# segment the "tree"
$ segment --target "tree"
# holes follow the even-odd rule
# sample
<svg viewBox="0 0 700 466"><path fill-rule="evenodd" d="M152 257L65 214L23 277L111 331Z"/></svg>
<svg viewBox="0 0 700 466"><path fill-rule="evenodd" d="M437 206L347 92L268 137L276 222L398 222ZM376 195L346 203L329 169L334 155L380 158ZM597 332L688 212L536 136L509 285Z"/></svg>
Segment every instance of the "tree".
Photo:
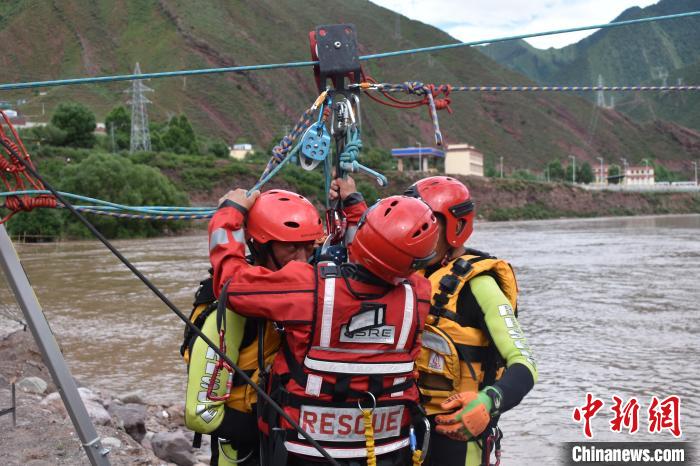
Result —
<svg viewBox="0 0 700 466"><path fill-rule="evenodd" d="M94 153L80 163L67 165L61 173L61 190L128 205L187 205L187 196L173 185L171 181L156 168L133 163L127 157L98 153ZM172 222L137 220L132 220L103 216L95 216L92 221L102 233L109 237L154 236L166 230L174 230L182 227L182 222ZM71 220L65 232L70 236L88 236L88 231L80 224Z"/></svg>
<svg viewBox="0 0 700 466"><path fill-rule="evenodd" d="M548 163L547 168L549 176L550 181L561 181L565 179L565 172L563 167L559 159L554 159Z"/></svg>
<svg viewBox="0 0 700 466"><path fill-rule="evenodd" d="M220 140L216 140L210 144L208 148L208 152L219 158L225 158L229 156L229 149L227 145L224 141Z"/></svg>
<svg viewBox="0 0 700 466"><path fill-rule="evenodd" d="M620 184L622 178L621 174L621 170L619 166L614 164L609 166L607 175L608 177L608 182L611 184Z"/></svg>
<svg viewBox="0 0 700 466"><path fill-rule="evenodd" d="M162 137L163 149L175 152L181 154L189 153L190 154L199 154L199 150L195 133L189 121L185 115L181 115L172 117L168 124Z"/></svg>
<svg viewBox="0 0 700 466"><path fill-rule="evenodd" d="M56 146L62 146L66 143L67 134L64 130L50 124L43 126L37 126L30 129L31 133L38 143Z"/></svg>
<svg viewBox="0 0 700 466"><path fill-rule="evenodd" d="M52 117L51 122L52 124L66 133L64 144L69 146L91 148L95 143L95 137L94 133L96 126L96 122L95 115L86 107L77 103L60 103Z"/></svg>
<svg viewBox="0 0 700 466"><path fill-rule="evenodd" d="M123 106L119 106L112 109L105 119L105 129L110 140L110 148L111 144L112 131L114 132L114 136L116 147L112 149L130 149L131 119L127 109Z"/></svg>
<svg viewBox="0 0 700 466"><path fill-rule="evenodd" d="M584 162L580 167L577 174L577 181L582 182L580 183L588 184L594 181L594 176L593 171L591 166L588 162Z"/></svg>

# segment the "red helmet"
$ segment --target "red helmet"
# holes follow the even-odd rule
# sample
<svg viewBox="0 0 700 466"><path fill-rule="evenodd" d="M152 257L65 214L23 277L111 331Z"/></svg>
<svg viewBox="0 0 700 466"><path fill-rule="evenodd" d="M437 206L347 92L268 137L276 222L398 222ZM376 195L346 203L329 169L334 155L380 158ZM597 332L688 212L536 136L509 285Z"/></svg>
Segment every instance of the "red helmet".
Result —
<svg viewBox="0 0 700 466"><path fill-rule="evenodd" d="M351 261L363 266L375 275L390 283L397 283L416 270L423 268L435 255L434 251L438 238L438 228L436 218L428 206L420 200L404 196L393 196L381 200L365 212L359 224L355 237L349 248L349 256Z"/></svg>
<svg viewBox="0 0 700 466"><path fill-rule="evenodd" d="M433 212L442 215L446 222L446 239L449 244L454 247L462 246L472 234L475 213L474 204L471 200L468 188L457 179L444 176L435 176L422 179L413 184L405 193L409 196L419 198L429 205Z"/></svg>
<svg viewBox="0 0 700 466"><path fill-rule="evenodd" d="M323 226L318 211L304 196L288 191L275 189L262 193L248 213L247 234L257 243L264 244L270 241L295 242L316 241L324 235Z"/></svg>

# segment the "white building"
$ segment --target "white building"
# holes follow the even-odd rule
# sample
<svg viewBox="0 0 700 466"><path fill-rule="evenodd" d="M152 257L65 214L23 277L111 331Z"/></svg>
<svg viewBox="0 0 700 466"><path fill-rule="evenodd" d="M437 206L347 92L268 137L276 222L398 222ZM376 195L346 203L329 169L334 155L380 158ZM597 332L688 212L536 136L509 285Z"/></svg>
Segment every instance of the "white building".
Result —
<svg viewBox="0 0 700 466"><path fill-rule="evenodd" d="M484 169L483 154L474 147L468 144L450 144L445 153L445 174L459 175L484 176Z"/></svg>
<svg viewBox="0 0 700 466"><path fill-rule="evenodd" d="M230 146L229 155L231 157L240 160L242 160L249 154L253 152L252 144L234 144L231 148Z"/></svg>

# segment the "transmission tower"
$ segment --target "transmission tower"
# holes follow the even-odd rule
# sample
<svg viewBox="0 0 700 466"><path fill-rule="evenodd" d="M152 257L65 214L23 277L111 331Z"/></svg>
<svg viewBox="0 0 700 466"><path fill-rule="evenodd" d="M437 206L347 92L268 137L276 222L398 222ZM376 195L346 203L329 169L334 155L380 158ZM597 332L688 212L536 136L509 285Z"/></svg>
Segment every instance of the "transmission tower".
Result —
<svg viewBox="0 0 700 466"><path fill-rule="evenodd" d="M145 92L153 92L153 90L143 84L143 80L134 80L131 89L124 91L131 94L131 98L127 103L131 103L131 135L130 152L133 153L137 151L151 151L151 145L146 104L152 103L144 95ZM141 74L140 66L137 61L133 74Z"/></svg>
<svg viewBox="0 0 700 466"><path fill-rule="evenodd" d="M614 108L614 97L611 96L610 104L606 103L605 94L603 90L598 90L596 93L596 104L598 107L610 109ZM599 73L598 80L598 86L600 87L604 86L603 76Z"/></svg>
<svg viewBox="0 0 700 466"><path fill-rule="evenodd" d="M664 67L662 66L652 67L651 72L652 78L656 80L661 80L662 86L667 87L667 80L669 76L669 71Z"/></svg>

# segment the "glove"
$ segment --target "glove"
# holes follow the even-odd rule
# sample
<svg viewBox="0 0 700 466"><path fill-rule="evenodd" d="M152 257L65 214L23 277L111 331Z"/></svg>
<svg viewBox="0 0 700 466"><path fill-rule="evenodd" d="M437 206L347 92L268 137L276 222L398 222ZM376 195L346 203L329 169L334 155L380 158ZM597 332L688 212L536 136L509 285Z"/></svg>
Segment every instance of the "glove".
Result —
<svg viewBox="0 0 700 466"><path fill-rule="evenodd" d="M454 440L467 441L480 435L488 426L493 416L497 415L501 402L502 394L497 387L488 386L478 393L472 392L464 392L456 394L450 397L441 404L441 408L447 410L455 410L451 413L436 416L437 432Z"/></svg>

